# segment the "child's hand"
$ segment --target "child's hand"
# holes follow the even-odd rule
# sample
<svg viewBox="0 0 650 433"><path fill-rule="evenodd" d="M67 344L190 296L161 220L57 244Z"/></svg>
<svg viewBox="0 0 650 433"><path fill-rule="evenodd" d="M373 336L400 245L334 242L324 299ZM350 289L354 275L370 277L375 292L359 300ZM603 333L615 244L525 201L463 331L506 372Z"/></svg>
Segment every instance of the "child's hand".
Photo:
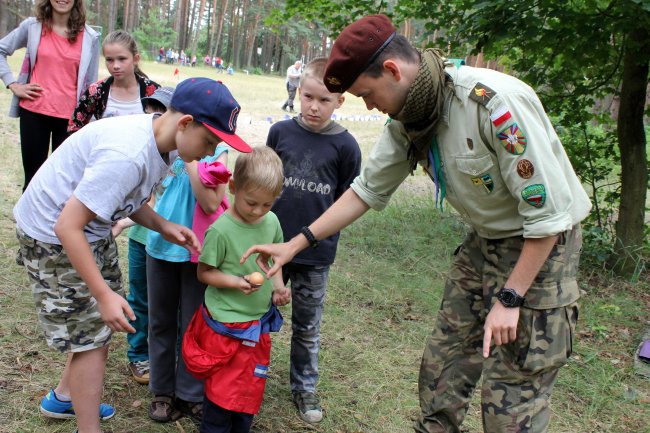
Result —
<svg viewBox="0 0 650 433"><path fill-rule="evenodd" d="M261 286L262 285L251 284L250 279L249 281L249 276L243 276L239 278L239 284L236 288L245 294L248 295L257 291L258 291Z"/></svg>
<svg viewBox="0 0 650 433"><path fill-rule="evenodd" d="M282 288L277 288L273 291L272 296L272 302L277 306L281 306L289 304L291 300L291 290L286 287L280 287Z"/></svg>
<svg viewBox="0 0 650 433"><path fill-rule="evenodd" d="M101 299L97 299L97 303L101 318L112 331L119 332L124 332L135 333L135 330L126 319L125 314L132 321L137 320L127 301L120 295L110 290L105 297Z"/></svg>
<svg viewBox="0 0 650 433"><path fill-rule="evenodd" d="M194 254L199 254L201 251L201 246L196 236L191 229L182 225L166 221L160 232L164 239L170 242L184 247Z"/></svg>

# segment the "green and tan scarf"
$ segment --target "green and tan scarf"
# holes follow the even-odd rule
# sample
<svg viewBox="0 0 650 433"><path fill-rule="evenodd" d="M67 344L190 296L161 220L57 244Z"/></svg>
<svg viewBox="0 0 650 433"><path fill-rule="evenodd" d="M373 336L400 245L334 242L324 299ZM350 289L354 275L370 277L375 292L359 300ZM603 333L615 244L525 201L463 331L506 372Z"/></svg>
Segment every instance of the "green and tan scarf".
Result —
<svg viewBox="0 0 650 433"><path fill-rule="evenodd" d="M440 119L446 94L443 90L447 87L453 92L453 83L450 77L444 73L445 61L442 52L436 49L428 49L420 52L421 62L419 71L409 90L404 107L394 118L402 122L411 141L411 146L409 150L409 158L413 170L419 160L428 160L428 154L435 132L437 124Z"/></svg>

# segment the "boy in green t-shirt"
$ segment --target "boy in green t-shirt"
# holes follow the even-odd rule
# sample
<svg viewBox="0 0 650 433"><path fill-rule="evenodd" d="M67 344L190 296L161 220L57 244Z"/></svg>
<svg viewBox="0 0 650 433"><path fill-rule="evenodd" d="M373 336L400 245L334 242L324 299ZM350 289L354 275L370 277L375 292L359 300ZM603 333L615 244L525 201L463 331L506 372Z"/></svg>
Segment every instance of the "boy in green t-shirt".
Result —
<svg viewBox="0 0 650 433"><path fill-rule="evenodd" d="M230 191L234 196L233 205L207 230L198 268L198 279L208 285L205 295L205 303L194 316L185 334L183 342L183 356L188 370L200 379L205 379L205 393L201 431L223 431L224 426L231 425L231 431L249 431L254 416L260 409L269 364L271 344L269 332L279 330L283 320L275 306L290 303L291 291L285 287L280 272L270 280L265 280L259 273L255 262L240 264L240 258L249 247L259 242L276 243L284 241L278 218L269 210L282 190L284 175L281 161L273 150L267 147L257 147L252 153L239 155L236 161L234 173L229 185Z"/></svg>

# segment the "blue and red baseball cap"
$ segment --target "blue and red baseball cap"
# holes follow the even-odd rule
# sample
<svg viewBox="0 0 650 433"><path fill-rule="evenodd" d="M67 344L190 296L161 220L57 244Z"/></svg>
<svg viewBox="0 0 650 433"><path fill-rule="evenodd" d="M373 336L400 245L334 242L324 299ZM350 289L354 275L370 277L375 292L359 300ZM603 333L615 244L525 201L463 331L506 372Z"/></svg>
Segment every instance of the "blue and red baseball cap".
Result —
<svg viewBox="0 0 650 433"><path fill-rule="evenodd" d="M251 147L235 133L237 118L241 108L225 85L221 82L207 78L196 77L184 80L177 85L171 100L171 107L178 112L191 115L199 122L220 138L227 144L240 152L247 153L253 152Z"/></svg>

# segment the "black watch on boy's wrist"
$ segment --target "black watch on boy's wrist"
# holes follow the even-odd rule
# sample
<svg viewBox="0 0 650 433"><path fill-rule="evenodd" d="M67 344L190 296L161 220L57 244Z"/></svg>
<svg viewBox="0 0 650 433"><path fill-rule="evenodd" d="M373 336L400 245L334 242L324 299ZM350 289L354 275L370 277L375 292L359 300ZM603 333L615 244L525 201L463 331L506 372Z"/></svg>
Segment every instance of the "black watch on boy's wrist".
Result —
<svg viewBox="0 0 650 433"><path fill-rule="evenodd" d="M521 307L524 303L526 297L520 296L514 289L503 287L496 295L497 299L501 302L501 304L507 308L514 308Z"/></svg>
<svg viewBox="0 0 650 433"><path fill-rule="evenodd" d="M301 232L306 238L312 248L317 248L319 244L319 242L311 231L308 226L304 226L301 228Z"/></svg>

